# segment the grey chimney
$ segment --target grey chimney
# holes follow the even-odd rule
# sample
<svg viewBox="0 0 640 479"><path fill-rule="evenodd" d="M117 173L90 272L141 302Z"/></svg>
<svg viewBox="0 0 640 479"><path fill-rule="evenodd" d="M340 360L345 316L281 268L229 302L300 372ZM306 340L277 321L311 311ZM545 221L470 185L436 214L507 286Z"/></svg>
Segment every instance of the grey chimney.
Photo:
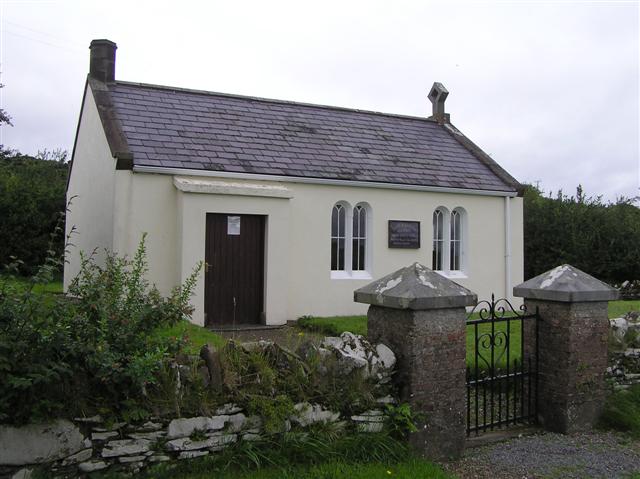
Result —
<svg viewBox="0 0 640 479"><path fill-rule="evenodd" d="M449 123L450 119L449 114L445 113L445 101L449 93L442 83L434 82L428 96L430 101L432 102L432 115L430 118L435 120L439 123Z"/></svg>
<svg viewBox="0 0 640 479"><path fill-rule="evenodd" d="M104 83L110 83L115 81L115 59L117 46L114 42L104 39L96 39L91 42L90 47L90 67L89 76Z"/></svg>

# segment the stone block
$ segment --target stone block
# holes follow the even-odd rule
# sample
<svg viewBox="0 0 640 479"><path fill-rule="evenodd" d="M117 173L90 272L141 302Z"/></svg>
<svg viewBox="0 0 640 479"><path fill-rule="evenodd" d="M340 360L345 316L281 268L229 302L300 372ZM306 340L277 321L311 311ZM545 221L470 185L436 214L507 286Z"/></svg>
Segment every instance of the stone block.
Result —
<svg viewBox="0 0 640 479"><path fill-rule="evenodd" d="M195 450L191 451L184 451L179 453L178 458L180 460L187 459L191 459L204 456L209 454L209 450Z"/></svg>
<svg viewBox="0 0 640 479"><path fill-rule="evenodd" d="M235 404L229 403L227 403L222 406L216 410L215 415L231 415L236 414L243 411L243 409Z"/></svg>
<svg viewBox="0 0 640 479"><path fill-rule="evenodd" d="M89 448L81 451L65 458L62 462L62 466L66 466L79 463L79 462L83 462L87 461L91 458L93 454L93 448Z"/></svg>
<svg viewBox="0 0 640 479"><path fill-rule="evenodd" d="M108 442L103 449L101 454L103 458L113 457L135 455L149 451L151 443L151 441L143 439L125 439L121 440L116 440Z"/></svg>
<svg viewBox="0 0 640 479"><path fill-rule="evenodd" d="M290 421L304 427L317 423L322 423L335 422L340 418L340 414L325 409L321 406L317 404L312 405L312 404L306 402L302 403L299 403L294 406L295 414L291 416Z"/></svg>
<svg viewBox="0 0 640 479"><path fill-rule="evenodd" d="M160 423L151 421L146 422L140 426L135 427L135 431L138 432L152 432L161 430L164 426Z"/></svg>
<svg viewBox="0 0 640 479"><path fill-rule="evenodd" d="M143 462L148 458L144 455L138 455L136 456L126 456L120 457L119 456L118 461L123 464L127 464L141 462Z"/></svg>
<svg viewBox="0 0 640 479"><path fill-rule="evenodd" d="M238 432L242 430L247 420L246 416L242 413L238 413L228 416L227 425L228 431L233 432Z"/></svg>
<svg viewBox="0 0 640 479"><path fill-rule="evenodd" d="M358 415L351 416L351 420L356 424L356 428L359 432L372 433L381 432L384 427L384 420L385 418L383 412L379 410L370 410Z"/></svg>
<svg viewBox="0 0 640 479"><path fill-rule="evenodd" d="M21 427L0 426L0 466L17 466L50 462L65 458L85 448L85 439L77 426L66 420L59 420L46 424L34 424Z"/></svg>
<svg viewBox="0 0 640 479"><path fill-rule="evenodd" d="M93 432L91 435L91 439L94 441L105 441L119 436L119 433L116 431L109 431L107 432Z"/></svg>
<svg viewBox="0 0 640 479"><path fill-rule="evenodd" d="M90 461L84 462L79 464L78 467L80 471L85 473L89 473L105 469L109 466L105 461L95 461Z"/></svg>
<svg viewBox="0 0 640 479"><path fill-rule="evenodd" d="M175 419L170 422L167 431L167 438L171 439L190 436L197 431L204 432L223 429L225 424L229 418L227 415L217 415L219 416L207 417L199 417Z"/></svg>
<svg viewBox="0 0 640 479"><path fill-rule="evenodd" d="M179 438L168 441L165 446L168 451L183 451L200 450L223 446L234 442L238 439L236 434L228 434L212 433L214 434L202 440L192 440L189 438Z"/></svg>

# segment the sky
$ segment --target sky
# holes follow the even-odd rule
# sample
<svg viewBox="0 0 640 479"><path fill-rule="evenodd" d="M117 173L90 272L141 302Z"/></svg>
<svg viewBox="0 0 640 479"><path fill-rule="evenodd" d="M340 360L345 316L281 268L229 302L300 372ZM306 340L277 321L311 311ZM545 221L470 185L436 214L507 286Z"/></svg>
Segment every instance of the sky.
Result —
<svg viewBox="0 0 640 479"><path fill-rule="evenodd" d="M521 182L538 185L543 191L573 194L580 183L588 195L602 195L607 200L640 195L640 1L415 1L395 0L251 1L41 0L0 0L0 84L0 106L11 115L13 126L0 126L0 144L29 154L61 148L71 152L89 63L89 41L104 37L117 43L116 79L427 117L432 113L427 95L434 81L442 82L450 93L445 105L453 123Z"/></svg>

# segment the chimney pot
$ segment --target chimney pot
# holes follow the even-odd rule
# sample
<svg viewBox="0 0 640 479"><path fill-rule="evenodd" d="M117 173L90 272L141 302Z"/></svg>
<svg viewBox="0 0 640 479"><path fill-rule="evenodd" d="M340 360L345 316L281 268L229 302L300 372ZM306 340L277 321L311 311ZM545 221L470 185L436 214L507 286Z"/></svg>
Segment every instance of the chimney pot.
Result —
<svg viewBox="0 0 640 479"><path fill-rule="evenodd" d="M115 60L117 45L112 41L104 39L96 39L91 42L90 47L90 67L89 76L104 83L110 83L115 81Z"/></svg>
<svg viewBox="0 0 640 479"><path fill-rule="evenodd" d="M432 114L431 118L434 119L440 123L449 123L449 114L445 114L445 101L449 93L442 83L434 82L428 96L430 101L432 102Z"/></svg>

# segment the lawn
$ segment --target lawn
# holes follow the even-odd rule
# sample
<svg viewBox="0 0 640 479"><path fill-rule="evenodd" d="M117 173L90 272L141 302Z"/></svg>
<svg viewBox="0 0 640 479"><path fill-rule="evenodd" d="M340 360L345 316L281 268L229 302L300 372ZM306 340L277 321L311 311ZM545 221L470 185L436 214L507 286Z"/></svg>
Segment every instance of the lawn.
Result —
<svg viewBox="0 0 640 479"><path fill-rule="evenodd" d="M226 340L220 336L207 329L189 322L185 320L169 328L160 328L156 331L157 337L179 337L187 335L189 342L185 352L192 354L198 354L202 346L208 343L217 347L220 347L225 344Z"/></svg>
<svg viewBox="0 0 640 479"><path fill-rule="evenodd" d="M298 319L298 325L306 329L313 330L321 333L333 335L338 335L345 331L363 335L367 335L367 320L366 316L345 316L323 317L312 317L306 316ZM626 301L609 301L608 314L610 319L621 316L630 311L640 311L640 300ZM474 319L478 319L477 313L471 316Z"/></svg>
<svg viewBox="0 0 640 479"><path fill-rule="evenodd" d="M609 314L609 318L616 318L622 316L630 311L640 311L640 300L620 301L613 301L609 302L608 310Z"/></svg>
<svg viewBox="0 0 640 479"><path fill-rule="evenodd" d="M63 289L63 285L62 281L55 281L45 284L34 284L33 291L37 293L62 293ZM17 287L21 287L26 289L30 285L30 281L28 278L24 278L12 276L8 276L0 275L0 288L4 281Z"/></svg>

